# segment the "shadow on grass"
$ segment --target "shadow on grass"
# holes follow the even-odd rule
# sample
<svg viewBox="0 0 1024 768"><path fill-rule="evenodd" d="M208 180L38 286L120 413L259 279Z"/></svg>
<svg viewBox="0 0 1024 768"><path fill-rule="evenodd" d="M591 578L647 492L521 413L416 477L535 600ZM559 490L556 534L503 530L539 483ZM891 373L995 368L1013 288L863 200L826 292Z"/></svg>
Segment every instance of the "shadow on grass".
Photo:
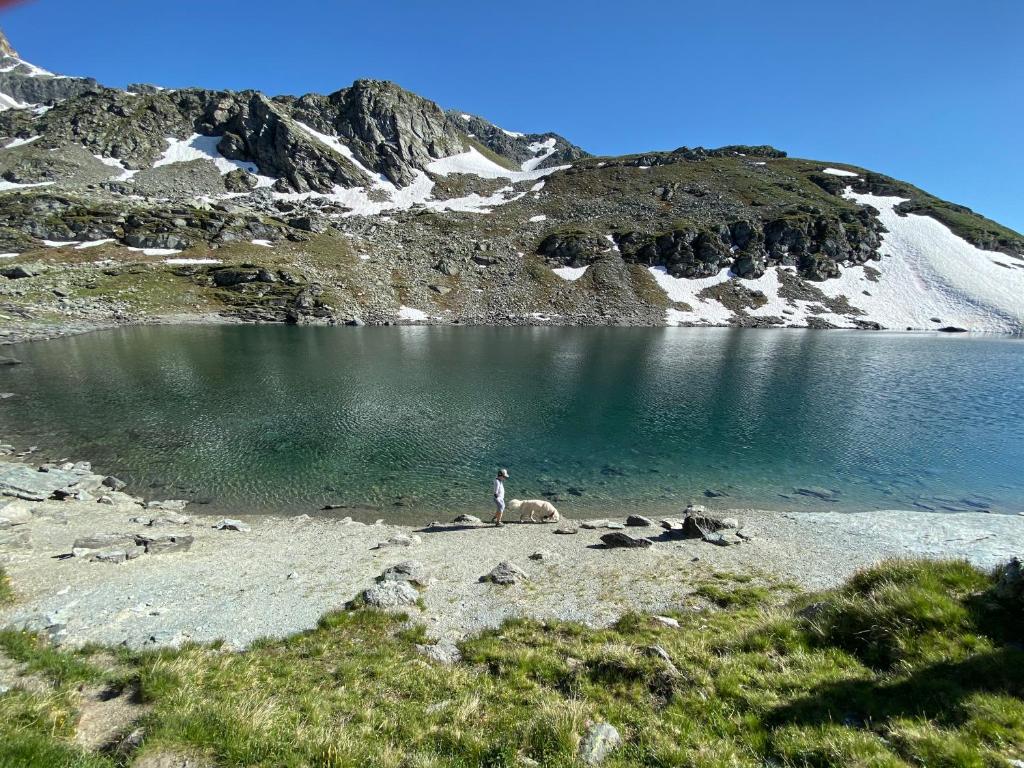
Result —
<svg viewBox="0 0 1024 768"><path fill-rule="evenodd" d="M1004 694L1019 698L1024 697L1024 651L1014 648L1005 647L998 650L981 654L960 662L937 663L914 670L900 679L882 681L872 680L850 680L820 687L811 695L776 709L768 715L767 722L774 726L794 724L821 725L836 723L863 725L880 723L906 717L921 717L947 725L960 725L970 717L964 706L966 700L978 693Z"/></svg>

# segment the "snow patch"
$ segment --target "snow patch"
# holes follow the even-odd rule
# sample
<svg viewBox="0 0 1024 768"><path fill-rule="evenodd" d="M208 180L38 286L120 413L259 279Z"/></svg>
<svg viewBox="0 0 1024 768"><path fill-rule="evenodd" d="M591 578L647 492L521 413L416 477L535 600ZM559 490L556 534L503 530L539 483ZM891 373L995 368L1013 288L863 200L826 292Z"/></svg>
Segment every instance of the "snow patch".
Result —
<svg viewBox="0 0 1024 768"><path fill-rule="evenodd" d="M254 239L249 242L255 245L265 247L273 247L272 241L264 239Z"/></svg>
<svg viewBox="0 0 1024 768"><path fill-rule="evenodd" d="M121 173L114 179L118 181L126 181L131 179L139 171L135 170L130 170L126 168L122 161L116 158L106 157L99 155L93 155L97 160L106 165L121 171Z"/></svg>
<svg viewBox="0 0 1024 768"><path fill-rule="evenodd" d="M181 252L180 250L174 249L148 248L141 248L129 247L128 250L135 252L140 252L148 256L168 256Z"/></svg>
<svg viewBox="0 0 1024 768"><path fill-rule="evenodd" d="M436 175L445 176L452 174L468 174L490 179L499 178L507 178L514 182L534 180L569 167L568 165L542 169L526 168L533 160L524 162L522 171L512 171L501 166L483 155L474 146L465 152L436 160L426 165L426 170ZM538 162L544 158L535 158Z"/></svg>
<svg viewBox="0 0 1024 768"><path fill-rule="evenodd" d="M155 163L153 167L191 161L199 159L212 160L222 176L238 168L254 175L258 174L258 166L254 163L231 160L222 156L216 147L223 136L205 136L198 134L193 134L187 139L179 139L175 137L166 137L169 146Z"/></svg>
<svg viewBox="0 0 1024 768"><path fill-rule="evenodd" d="M823 173L836 176L847 177L859 177L860 174L846 170L829 167L827 167L822 170Z"/></svg>
<svg viewBox="0 0 1024 768"><path fill-rule="evenodd" d="M214 265L223 263L220 259L204 258L167 258L163 260L165 264L174 265ZM146 255L161 255L157 254L149 253ZM157 249L147 249L150 251L159 250ZM181 251L173 251L176 253Z"/></svg>
<svg viewBox="0 0 1024 768"><path fill-rule="evenodd" d="M0 253L0 259L9 259L18 257L21 254L17 253Z"/></svg>
<svg viewBox="0 0 1024 768"><path fill-rule="evenodd" d="M53 181L34 183L26 183L24 184L11 182L4 180L0 180L0 192L5 191L47 186L52 185Z"/></svg>
<svg viewBox="0 0 1024 768"><path fill-rule="evenodd" d="M705 278L677 278L669 274L664 267L648 267L649 272L671 301L684 303L691 307L690 311L673 308L666 309L666 324L677 325L684 323L699 323L715 325L725 325L734 314L715 299L699 299L696 294L707 288L729 280L729 269L725 268L716 275Z"/></svg>
<svg viewBox="0 0 1024 768"><path fill-rule="evenodd" d="M31 143L43 137L38 135L27 138L16 138L14 139L3 147L5 149L12 149L19 146L23 146Z"/></svg>
<svg viewBox="0 0 1024 768"><path fill-rule="evenodd" d="M101 246L107 244L116 242L116 240L112 238L82 242L75 246L76 251Z"/></svg>
<svg viewBox="0 0 1024 768"><path fill-rule="evenodd" d="M398 319L415 322L420 322L428 320L429 316L421 310L403 305L399 307L398 315Z"/></svg>
<svg viewBox="0 0 1024 768"><path fill-rule="evenodd" d="M574 267L560 267L552 269L553 272L561 278L567 281L575 281L581 278L587 271L590 265L576 268Z"/></svg>
<svg viewBox="0 0 1024 768"><path fill-rule="evenodd" d="M529 218L529 222L533 223L542 222L547 219L546 215L540 214L541 215L536 215Z"/></svg>
<svg viewBox="0 0 1024 768"><path fill-rule="evenodd" d="M77 245L80 241L61 241L47 240L45 239L41 241L45 246L50 247L64 247L68 246Z"/></svg>

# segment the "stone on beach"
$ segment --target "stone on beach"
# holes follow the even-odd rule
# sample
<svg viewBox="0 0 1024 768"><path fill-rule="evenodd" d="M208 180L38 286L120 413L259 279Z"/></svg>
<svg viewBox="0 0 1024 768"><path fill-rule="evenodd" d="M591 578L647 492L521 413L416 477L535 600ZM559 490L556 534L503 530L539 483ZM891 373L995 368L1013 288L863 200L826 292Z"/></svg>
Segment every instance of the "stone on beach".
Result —
<svg viewBox="0 0 1024 768"><path fill-rule="evenodd" d="M454 518L452 522L456 524L477 525L482 523L481 519L473 515L465 514L461 514Z"/></svg>
<svg viewBox="0 0 1024 768"><path fill-rule="evenodd" d="M242 532L247 532L251 530L251 527L247 524L239 520L226 518L213 525L212 527L217 530L222 530Z"/></svg>
<svg viewBox="0 0 1024 768"><path fill-rule="evenodd" d="M0 504L0 529L7 528L28 523L33 517L31 510L25 502L21 501L5 501Z"/></svg>
<svg viewBox="0 0 1024 768"><path fill-rule="evenodd" d="M136 541L145 548L146 554L158 554L189 551L194 541L193 536L183 535L163 535L154 537L140 536L136 536Z"/></svg>
<svg viewBox="0 0 1024 768"><path fill-rule="evenodd" d="M127 485L125 482L113 476L106 476L102 481L103 486L114 491L122 491Z"/></svg>
<svg viewBox="0 0 1024 768"><path fill-rule="evenodd" d="M554 534L567 535L572 535L578 533L578 527L571 525L564 525L554 530Z"/></svg>
<svg viewBox="0 0 1024 768"><path fill-rule="evenodd" d="M481 577L479 581L503 585L510 585L518 583L520 581L529 580L529 576L521 569L509 561L504 561L500 563L487 574Z"/></svg>
<svg viewBox="0 0 1024 768"><path fill-rule="evenodd" d="M406 582L417 586L426 587L430 585L432 579L424 565L420 561L410 560L398 563L386 569L378 579L383 582Z"/></svg>
<svg viewBox="0 0 1024 768"><path fill-rule="evenodd" d="M391 547L408 547L420 544L422 540L418 535L409 535L400 533L389 537L386 541L380 542L373 549L379 549Z"/></svg>
<svg viewBox="0 0 1024 768"><path fill-rule="evenodd" d="M617 531L600 536L602 542L609 548L647 548L652 546L652 541L645 538L636 537Z"/></svg>
<svg viewBox="0 0 1024 768"><path fill-rule="evenodd" d="M591 530L606 528L609 521L605 520L592 520L582 522L579 527L584 529Z"/></svg>
<svg viewBox="0 0 1024 768"><path fill-rule="evenodd" d="M187 500L175 499L165 500L151 501L145 505L147 509L153 509L170 511L175 512L180 512L185 509L189 503Z"/></svg>
<svg viewBox="0 0 1024 768"><path fill-rule="evenodd" d="M37 471L28 466L20 464L5 464L0 470L0 495L15 497L30 501L43 501L50 498L58 491L73 493L80 488L84 479L81 473L55 468L44 471Z"/></svg>
<svg viewBox="0 0 1024 768"><path fill-rule="evenodd" d="M625 519L625 525L629 527L651 527L654 525L653 521L649 518L641 515L631 514Z"/></svg>

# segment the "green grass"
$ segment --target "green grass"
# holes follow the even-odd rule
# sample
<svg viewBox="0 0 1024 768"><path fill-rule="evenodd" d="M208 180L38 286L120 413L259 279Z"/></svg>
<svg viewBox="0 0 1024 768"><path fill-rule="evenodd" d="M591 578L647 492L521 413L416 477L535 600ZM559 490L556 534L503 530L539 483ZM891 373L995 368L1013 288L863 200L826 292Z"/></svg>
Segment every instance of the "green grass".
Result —
<svg viewBox="0 0 1024 768"><path fill-rule="evenodd" d="M463 661L450 669L425 660L413 647L425 639L424 628L403 618L362 610L326 615L315 630L283 641L265 640L243 654L196 646L120 656L119 679L137 687L148 706L141 756L170 751L206 757L219 766L517 766L527 757L544 766L575 766L578 740L592 721L615 723L625 741L606 766L1003 766L1024 754L1024 653L1019 642L1024 622L1022 607L1001 604L989 595L994 578L960 562L893 561L861 573L839 588L815 595L801 595L779 608L776 593L729 573L712 574L697 592L723 608L673 611L682 627L671 629L640 615L628 615L608 629L594 629L572 623L516 620L462 642ZM10 693L0 702L0 765L118 766L116 758L76 751L71 745L74 686L97 672L90 664L90 652L55 651L23 635L6 634L0 647L54 682L53 694Z"/></svg>
<svg viewBox="0 0 1024 768"><path fill-rule="evenodd" d="M4 569L0 566L0 606L7 605L14 602L15 596L11 586L9 577Z"/></svg>

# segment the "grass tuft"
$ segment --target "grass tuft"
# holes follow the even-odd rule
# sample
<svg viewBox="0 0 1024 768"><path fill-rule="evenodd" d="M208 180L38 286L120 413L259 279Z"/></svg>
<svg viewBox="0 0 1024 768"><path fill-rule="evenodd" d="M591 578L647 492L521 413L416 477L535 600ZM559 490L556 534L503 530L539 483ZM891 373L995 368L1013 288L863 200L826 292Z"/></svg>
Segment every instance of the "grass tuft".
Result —
<svg viewBox="0 0 1024 768"><path fill-rule="evenodd" d="M611 721L625 740L606 766L1000 766L1024 753L1024 652L1019 643L1019 609L990 598L994 578L963 563L891 561L860 573L840 588L778 604L778 593L736 574L715 574L697 591L721 610L700 611L677 607L678 629L632 613L606 629L555 621L515 620L462 641L463 662L450 667L428 661L414 647L428 639L423 627L408 618L364 609L329 614L310 632L282 640L264 640L242 654L200 646L118 655L122 680L130 680L150 707L141 757L168 753L204 755L215 765L454 767L523 765L574 766L580 739L592 722ZM115 765L108 757L85 754L72 745L77 684L98 672L92 656L106 650L57 651L30 635L8 633L0 637L4 653L46 677L53 688L37 694L19 690L0 697L0 765Z"/></svg>

